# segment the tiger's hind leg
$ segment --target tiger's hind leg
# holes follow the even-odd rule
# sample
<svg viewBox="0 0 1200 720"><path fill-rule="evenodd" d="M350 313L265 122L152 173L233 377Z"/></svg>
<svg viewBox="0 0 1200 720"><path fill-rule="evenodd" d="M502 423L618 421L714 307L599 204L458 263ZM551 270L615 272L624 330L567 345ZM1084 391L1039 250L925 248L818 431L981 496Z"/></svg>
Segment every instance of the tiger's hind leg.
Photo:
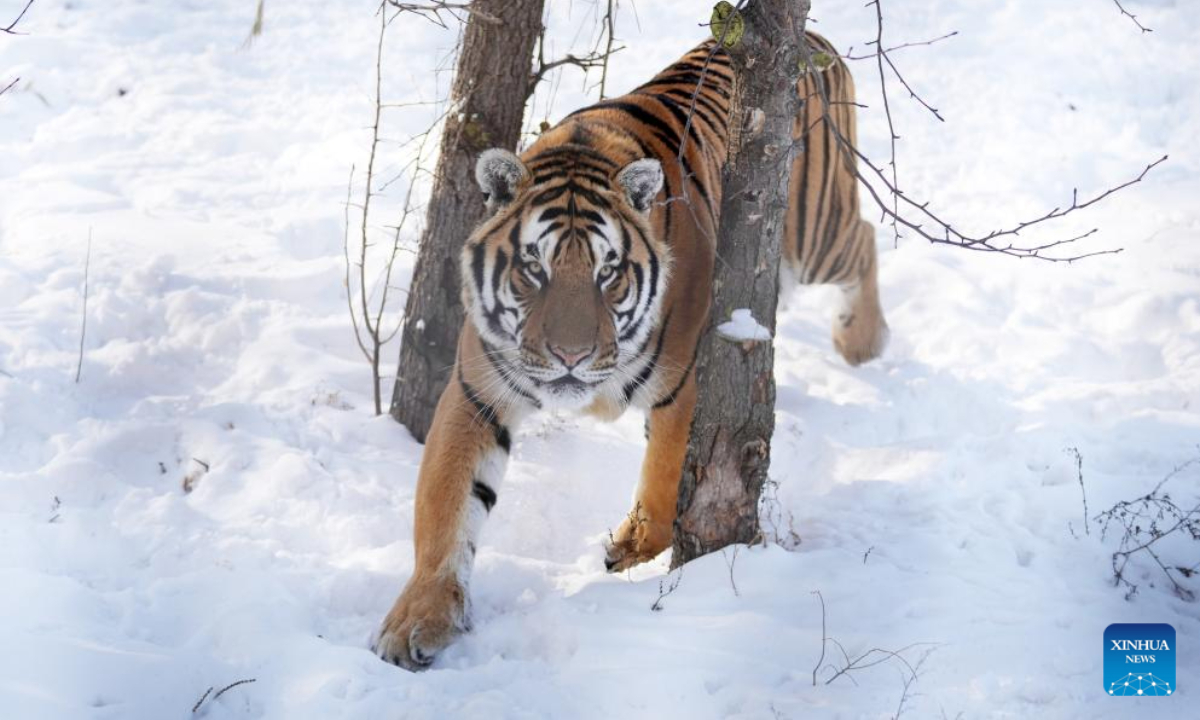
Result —
<svg viewBox="0 0 1200 720"><path fill-rule="evenodd" d="M850 365L856 366L878 357L884 351L890 333L880 304L878 288L878 268L874 226L860 218L851 243L857 246L852 254L857 257L855 264L856 270L846 281L839 283L842 296L841 306L835 314L832 325L832 338L835 348Z"/></svg>
<svg viewBox="0 0 1200 720"><path fill-rule="evenodd" d="M804 284L833 284L841 287L842 303L833 320L832 337L835 348L850 365L858 365L880 356L886 344L889 331L880 306L874 227L861 218L855 157L844 145L857 146L854 80L837 50L823 38L811 32L807 34L812 47L837 60L821 73L805 73L800 80L801 97L810 99L803 104L794 129L794 138L804 141L804 149L795 156L790 179L788 211L783 252L798 281ZM827 96L834 104L825 109L822 98ZM826 94L819 92L823 83Z"/></svg>

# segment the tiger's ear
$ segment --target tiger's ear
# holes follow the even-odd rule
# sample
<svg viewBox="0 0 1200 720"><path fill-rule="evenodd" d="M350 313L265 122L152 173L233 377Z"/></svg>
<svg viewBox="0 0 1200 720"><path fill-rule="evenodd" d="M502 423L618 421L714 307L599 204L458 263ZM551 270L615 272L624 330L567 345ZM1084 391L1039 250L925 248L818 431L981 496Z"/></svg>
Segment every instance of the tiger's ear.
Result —
<svg viewBox="0 0 1200 720"><path fill-rule="evenodd" d="M663 186L664 176L660 160L647 158L634 161L623 168L616 174L616 181L622 188L630 205L640 212L647 213L654 199Z"/></svg>
<svg viewBox="0 0 1200 720"><path fill-rule="evenodd" d="M485 194L487 207L491 212L512 201L520 184L529 176L528 170L516 155L504 149L494 148L483 152L477 162L475 171L477 183Z"/></svg>

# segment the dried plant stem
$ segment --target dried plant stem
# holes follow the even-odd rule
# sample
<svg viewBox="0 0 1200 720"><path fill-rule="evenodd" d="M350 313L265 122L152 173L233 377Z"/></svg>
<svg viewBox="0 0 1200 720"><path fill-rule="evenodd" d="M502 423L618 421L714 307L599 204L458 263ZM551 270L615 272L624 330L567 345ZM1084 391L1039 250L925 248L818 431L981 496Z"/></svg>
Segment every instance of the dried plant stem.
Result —
<svg viewBox="0 0 1200 720"><path fill-rule="evenodd" d="M92 241L92 231L89 227L88 241L85 262L85 268L83 292L83 299L82 314L77 367L74 380L77 385L80 382L83 362L87 323L90 277L90 260Z"/></svg>

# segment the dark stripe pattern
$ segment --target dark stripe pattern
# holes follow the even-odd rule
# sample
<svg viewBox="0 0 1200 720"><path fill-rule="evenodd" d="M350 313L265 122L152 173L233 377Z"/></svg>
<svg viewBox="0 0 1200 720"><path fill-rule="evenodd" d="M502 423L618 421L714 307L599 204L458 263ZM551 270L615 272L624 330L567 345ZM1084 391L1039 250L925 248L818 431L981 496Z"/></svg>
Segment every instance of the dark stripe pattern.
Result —
<svg viewBox="0 0 1200 720"><path fill-rule="evenodd" d="M479 480L474 480L472 486L472 495L482 503L486 511L490 513L498 499L495 490L485 483Z"/></svg>
<svg viewBox="0 0 1200 720"><path fill-rule="evenodd" d="M460 365L459 370L459 380L463 393L474 408L476 418L481 418L491 426L497 445L506 453L511 453L511 436L509 430L500 422L498 414L494 407L484 401L477 391L465 380Z"/></svg>

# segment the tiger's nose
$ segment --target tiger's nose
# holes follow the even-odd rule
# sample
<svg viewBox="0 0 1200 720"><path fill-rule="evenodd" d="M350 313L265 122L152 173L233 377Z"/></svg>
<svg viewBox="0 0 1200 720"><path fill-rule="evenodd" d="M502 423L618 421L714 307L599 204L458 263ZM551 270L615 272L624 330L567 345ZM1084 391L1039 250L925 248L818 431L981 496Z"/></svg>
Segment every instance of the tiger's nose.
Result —
<svg viewBox="0 0 1200 720"><path fill-rule="evenodd" d="M568 368L573 368L594 352L595 346L586 349L572 348L565 348L557 345L549 344L549 351L556 357Z"/></svg>

